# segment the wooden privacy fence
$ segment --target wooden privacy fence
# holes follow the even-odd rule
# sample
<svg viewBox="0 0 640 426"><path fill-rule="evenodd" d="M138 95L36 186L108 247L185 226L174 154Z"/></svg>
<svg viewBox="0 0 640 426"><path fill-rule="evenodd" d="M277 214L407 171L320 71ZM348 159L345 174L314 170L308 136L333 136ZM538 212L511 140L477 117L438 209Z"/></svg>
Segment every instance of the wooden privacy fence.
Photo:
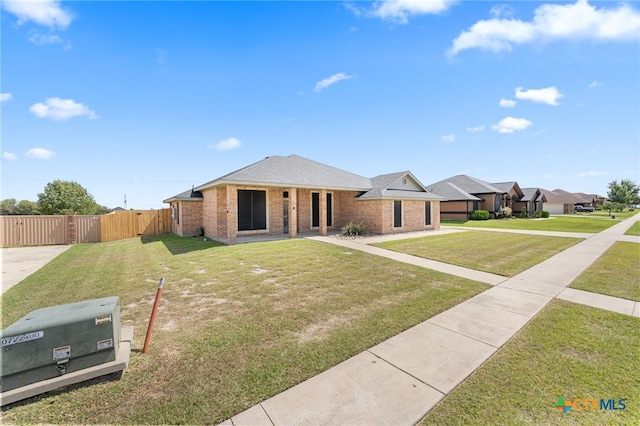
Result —
<svg viewBox="0 0 640 426"><path fill-rule="evenodd" d="M103 242L140 236L149 236L172 232L171 209L156 210L144 211L137 210L119 211L105 215L64 215L47 216L43 215L25 216L0 216L1 228L0 245L4 247L38 245L46 245Z"/></svg>
<svg viewBox="0 0 640 426"><path fill-rule="evenodd" d="M112 214L101 216L101 221L100 226L102 242L111 241L139 236L150 236L172 232L171 213L171 209L158 210L142 211L138 210L118 211Z"/></svg>

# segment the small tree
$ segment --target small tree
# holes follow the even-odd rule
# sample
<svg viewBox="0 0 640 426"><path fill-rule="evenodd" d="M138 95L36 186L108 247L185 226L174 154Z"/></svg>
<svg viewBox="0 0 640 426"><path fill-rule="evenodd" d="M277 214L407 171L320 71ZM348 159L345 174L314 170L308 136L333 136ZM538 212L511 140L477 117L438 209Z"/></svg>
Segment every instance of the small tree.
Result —
<svg viewBox="0 0 640 426"><path fill-rule="evenodd" d="M56 180L47 184L43 193L38 194L38 203L41 214L55 215L71 213L86 215L98 214L100 211L100 207L86 189L76 182Z"/></svg>
<svg viewBox="0 0 640 426"><path fill-rule="evenodd" d="M609 191L608 192L607 197L610 202L619 204L623 206L628 206L636 203L639 197L640 187L632 181L627 179L621 179L619 184L616 179L608 184Z"/></svg>

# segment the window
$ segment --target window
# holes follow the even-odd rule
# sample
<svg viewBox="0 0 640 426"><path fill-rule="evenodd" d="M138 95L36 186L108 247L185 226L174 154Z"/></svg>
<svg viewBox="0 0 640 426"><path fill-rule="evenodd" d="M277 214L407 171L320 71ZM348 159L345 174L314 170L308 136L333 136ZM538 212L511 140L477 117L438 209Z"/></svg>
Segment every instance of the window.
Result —
<svg viewBox="0 0 640 426"><path fill-rule="evenodd" d="M397 228L402 227L402 202L400 201L394 201L394 227Z"/></svg>
<svg viewBox="0 0 640 426"><path fill-rule="evenodd" d="M501 206L501 196L497 194L496 193L494 200L494 212L498 212L500 210Z"/></svg>
<svg viewBox="0 0 640 426"><path fill-rule="evenodd" d="M431 202L427 201L426 203L425 201L425 225L431 225Z"/></svg>
<svg viewBox="0 0 640 426"><path fill-rule="evenodd" d="M320 193L314 192L311 194L312 202L312 227L320 227ZM333 226L332 221L332 193L326 193L326 225L329 227Z"/></svg>
<svg viewBox="0 0 640 426"><path fill-rule="evenodd" d="M252 190L238 190L238 231L251 230L266 230L266 191Z"/></svg>
<svg viewBox="0 0 640 426"><path fill-rule="evenodd" d="M320 198L320 194L315 192L311 194L312 196L312 227L319 227L320 213L320 204L319 202Z"/></svg>

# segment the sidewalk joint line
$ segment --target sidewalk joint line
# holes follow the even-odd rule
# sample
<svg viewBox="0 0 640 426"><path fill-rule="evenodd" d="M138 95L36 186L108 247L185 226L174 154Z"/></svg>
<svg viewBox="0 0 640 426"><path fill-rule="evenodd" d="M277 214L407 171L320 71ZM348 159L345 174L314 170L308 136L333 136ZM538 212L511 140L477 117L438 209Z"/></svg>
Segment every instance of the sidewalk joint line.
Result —
<svg viewBox="0 0 640 426"><path fill-rule="evenodd" d="M435 390L444 396L448 394L438 389L432 385L419 378L399 367L387 360L381 357L374 353L369 349L365 351L384 362L390 366L414 379L423 384Z"/></svg>

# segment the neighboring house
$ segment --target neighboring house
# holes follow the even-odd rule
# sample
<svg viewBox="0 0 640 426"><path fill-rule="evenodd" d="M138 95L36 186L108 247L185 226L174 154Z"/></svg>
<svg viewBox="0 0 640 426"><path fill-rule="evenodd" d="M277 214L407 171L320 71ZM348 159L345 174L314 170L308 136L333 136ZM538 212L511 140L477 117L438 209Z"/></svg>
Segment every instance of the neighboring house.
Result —
<svg viewBox="0 0 640 426"><path fill-rule="evenodd" d="M518 197L523 194L516 182L494 184L466 175L458 175L426 186L429 190L436 194L443 196L446 200L441 203L441 219L469 219L470 214L476 210L487 210L494 219L501 207L513 205L513 197Z"/></svg>
<svg viewBox="0 0 640 426"><path fill-rule="evenodd" d="M592 207L597 208L602 207L603 203L605 202L606 198L600 195L596 194L574 193L575 196L583 200L583 202L576 203L584 206L585 207Z"/></svg>
<svg viewBox="0 0 640 426"><path fill-rule="evenodd" d="M562 214L571 214L575 204L586 202L580 197L578 197L572 193L559 189L555 189L551 191L544 189L540 189L547 200L545 204L545 209L551 214L557 215Z"/></svg>
<svg viewBox="0 0 640 426"><path fill-rule="evenodd" d="M527 212L528 216L532 216L535 211L543 211L545 208L545 204L547 201L546 197L539 188L522 188L523 195L517 203L514 203L513 213L521 215L522 207L525 207Z"/></svg>
<svg viewBox="0 0 640 426"><path fill-rule="evenodd" d="M213 239L235 244L238 236L257 235L286 235L296 237L298 233L314 232L325 236L329 230L339 230L351 221L364 224L368 232L383 234L388 233L440 229L440 202L444 198L429 191L408 171L378 176L370 179L295 155L285 156L272 156L165 200L173 210L173 228L175 233L182 236L205 235Z"/></svg>
<svg viewBox="0 0 640 426"><path fill-rule="evenodd" d="M512 213L517 213L521 211L522 206L526 205L521 201L525 194L519 186L517 182L503 182L501 183L491 183L492 186L504 192L503 199L502 207L509 207L512 211Z"/></svg>
<svg viewBox="0 0 640 426"><path fill-rule="evenodd" d="M429 190L444 197L446 201L441 202L441 219L468 219L474 210L487 210L494 219L501 208L508 207L512 210L512 215L520 215L523 207L527 209L528 215L532 215L537 210L542 211L543 204L546 200L540 189L536 188L521 189L517 182L508 182L492 183L466 175L457 175L427 186Z"/></svg>

